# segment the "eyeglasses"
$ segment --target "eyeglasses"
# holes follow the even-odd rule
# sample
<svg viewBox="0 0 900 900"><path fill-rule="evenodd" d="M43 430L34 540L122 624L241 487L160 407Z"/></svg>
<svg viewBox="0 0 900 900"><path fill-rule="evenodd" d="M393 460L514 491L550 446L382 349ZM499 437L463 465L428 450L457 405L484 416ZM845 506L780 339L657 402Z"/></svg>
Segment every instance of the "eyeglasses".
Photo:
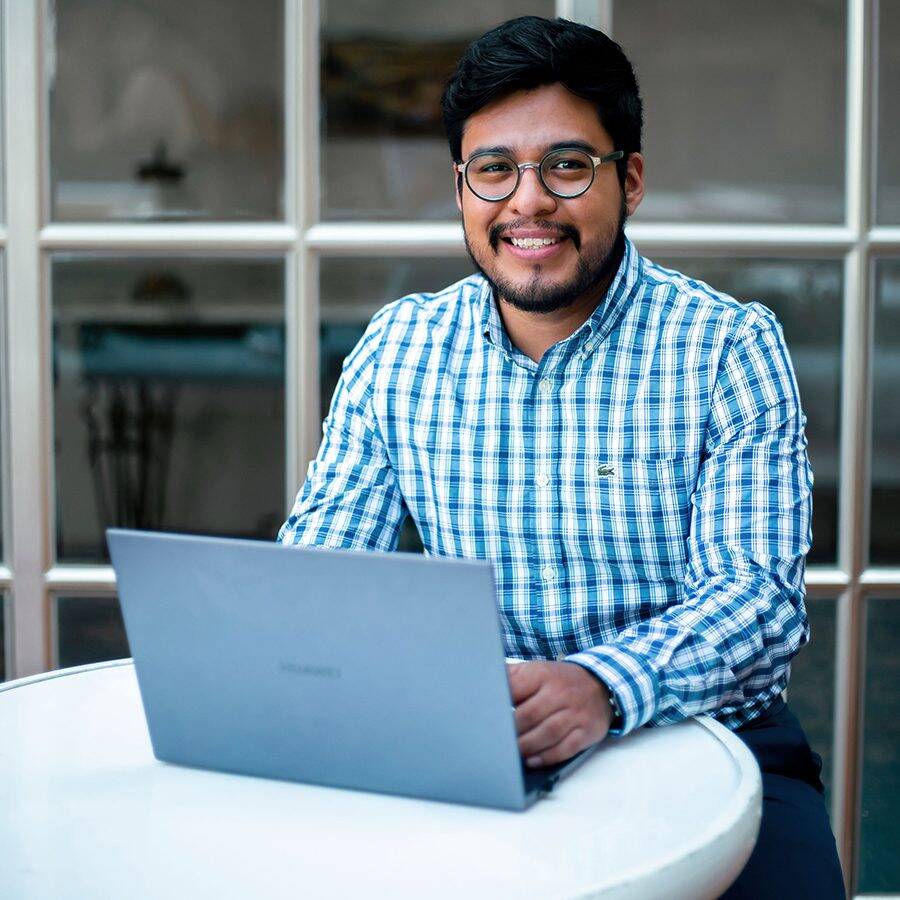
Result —
<svg viewBox="0 0 900 900"><path fill-rule="evenodd" d="M578 197L589 189L593 182L596 170L603 163L620 159L624 156L624 151L616 151L597 157L578 149L563 148L549 152L538 162L517 163L506 155L490 152L477 153L464 162L456 164L455 168L464 178L470 190L480 199L493 202L505 200L514 194L518 187L525 169L535 169L544 188L556 197L567 199Z"/></svg>

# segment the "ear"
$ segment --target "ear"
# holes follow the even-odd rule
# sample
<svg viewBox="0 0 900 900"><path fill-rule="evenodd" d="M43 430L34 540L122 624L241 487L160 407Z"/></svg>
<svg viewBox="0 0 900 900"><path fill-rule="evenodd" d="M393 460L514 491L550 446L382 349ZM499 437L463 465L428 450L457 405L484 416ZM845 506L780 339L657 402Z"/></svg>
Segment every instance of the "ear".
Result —
<svg viewBox="0 0 900 900"><path fill-rule="evenodd" d="M453 182L453 188L457 206L460 211L462 211L462 201L461 201L463 182L462 176L458 171L454 162L452 166Z"/></svg>
<svg viewBox="0 0 900 900"><path fill-rule="evenodd" d="M624 189L626 202L627 216L632 216L640 204L644 194L644 162L642 154L635 152L628 155Z"/></svg>

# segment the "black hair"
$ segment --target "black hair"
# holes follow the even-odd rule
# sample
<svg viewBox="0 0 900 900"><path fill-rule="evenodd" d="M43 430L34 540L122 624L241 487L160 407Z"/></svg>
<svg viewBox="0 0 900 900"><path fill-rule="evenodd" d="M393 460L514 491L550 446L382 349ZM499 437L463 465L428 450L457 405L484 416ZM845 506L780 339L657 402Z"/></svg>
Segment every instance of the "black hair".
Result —
<svg viewBox="0 0 900 900"><path fill-rule="evenodd" d="M624 151L625 156L616 163L620 183L624 185L628 154L641 151L642 104L633 67L618 44L598 30L560 18L550 19L532 16L511 19L489 31L468 46L445 87L441 102L442 118L454 162L462 162L462 136L466 120L489 104L520 90L559 83L572 93L594 104L601 123L614 142L614 149Z"/></svg>

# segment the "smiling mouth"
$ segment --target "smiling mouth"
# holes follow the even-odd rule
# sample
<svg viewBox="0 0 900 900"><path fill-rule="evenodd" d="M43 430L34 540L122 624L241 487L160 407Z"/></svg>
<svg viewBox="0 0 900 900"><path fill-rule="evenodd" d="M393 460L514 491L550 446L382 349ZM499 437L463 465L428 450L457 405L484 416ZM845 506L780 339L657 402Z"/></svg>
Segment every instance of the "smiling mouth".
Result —
<svg viewBox="0 0 900 900"><path fill-rule="evenodd" d="M545 222L531 223L522 221L507 223L503 225L496 224L490 228L488 237L490 246L494 253L498 253L501 240L513 251L522 254L522 259L531 254L551 254L556 252L556 246L570 241L576 253L580 250L581 241L578 229L565 223L555 223Z"/></svg>
<svg viewBox="0 0 900 900"><path fill-rule="evenodd" d="M521 249L537 249L556 244L565 239L561 236L553 238L517 238L515 237L504 238L502 239Z"/></svg>

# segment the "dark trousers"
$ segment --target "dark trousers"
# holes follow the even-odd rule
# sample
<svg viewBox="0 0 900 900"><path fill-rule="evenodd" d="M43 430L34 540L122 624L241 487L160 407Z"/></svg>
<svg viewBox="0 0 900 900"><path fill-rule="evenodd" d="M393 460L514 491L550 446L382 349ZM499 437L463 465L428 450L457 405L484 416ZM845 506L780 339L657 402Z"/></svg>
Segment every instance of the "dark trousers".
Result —
<svg viewBox="0 0 900 900"><path fill-rule="evenodd" d="M835 844L823 798L823 788L820 778L822 761L811 749L799 722L780 699L765 715L735 731L755 756L762 772L763 800L761 828L757 844L746 866L736 881L723 896L723 900L829 900L846 897Z"/></svg>

